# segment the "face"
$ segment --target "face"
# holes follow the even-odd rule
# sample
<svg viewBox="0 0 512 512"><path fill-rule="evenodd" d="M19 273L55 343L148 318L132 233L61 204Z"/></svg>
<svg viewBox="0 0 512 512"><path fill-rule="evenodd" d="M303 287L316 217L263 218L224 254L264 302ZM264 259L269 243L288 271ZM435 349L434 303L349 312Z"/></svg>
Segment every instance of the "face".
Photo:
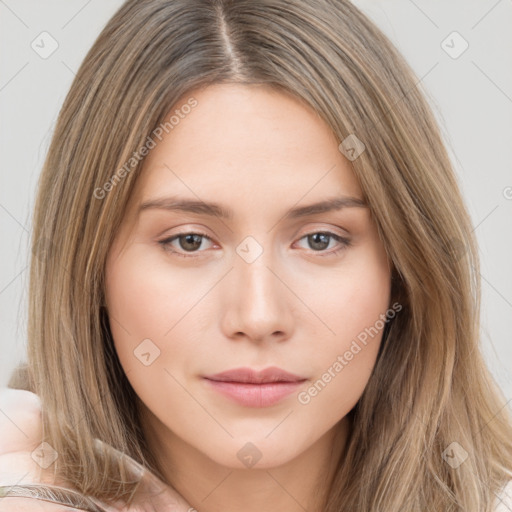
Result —
<svg viewBox="0 0 512 512"><path fill-rule="evenodd" d="M147 156L122 225L109 252L106 271L106 301L115 347L128 379L143 404L143 413L170 451L186 445L219 464L229 467L242 467L245 452L260 458L259 467L278 466L300 455L339 426L361 396L375 364L390 299L390 269L386 253L350 163L338 148L339 141L314 111L290 96L263 87L223 84L196 91L182 98L173 111L193 97L198 103L167 132ZM204 377L239 368L258 370L276 367L297 376L296 381L253 384L240 384L240 376L215 382ZM334 209L304 207L338 198L344 198Z"/></svg>

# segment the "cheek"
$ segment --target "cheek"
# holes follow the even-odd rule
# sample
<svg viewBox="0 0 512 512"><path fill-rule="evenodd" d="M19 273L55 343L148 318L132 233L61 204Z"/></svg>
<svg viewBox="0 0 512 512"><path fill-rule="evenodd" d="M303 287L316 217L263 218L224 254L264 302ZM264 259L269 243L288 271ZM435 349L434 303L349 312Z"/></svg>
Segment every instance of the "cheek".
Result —
<svg viewBox="0 0 512 512"><path fill-rule="evenodd" d="M143 244L133 243L120 257L110 262L107 266L107 280L106 284L108 309L119 325L119 329L124 328L135 336L148 336L152 335L160 339L170 330L186 309L187 304L191 303L191 283L186 274L168 265L158 250Z"/></svg>
<svg viewBox="0 0 512 512"><path fill-rule="evenodd" d="M198 314L203 304L200 299L207 295L212 286L212 278L197 272L185 272L177 266L173 268L159 252L148 249L147 245L134 243L116 259L108 262L106 272L106 298L111 330L115 348L124 371L135 389L142 392L150 390L163 390L162 379L172 382L166 369L179 379L196 356L201 338L198 334Z"/></svg>
<svg viewBox="0 0 512 512"><path fill-rule="evenodd" d="M380 345L385 324L385 314L389 307L390 297L390 275L385 254L380 246L374 245L370 250L360 251L336 274L332 276L330 288L317 300L316 309L323 312L323 317L330 330L326 335L316 337L315 352L311 353L310 362L315 364L317 382L312 389L306 391L304 403L321 393L324 397L317 402L328 403L324 400L336 400L342 409L348 405L355 405L365 387L373 369Z"/></svg>
<svg viewBox="0 0 512 512"><path fill-rule="evenodd" d="M381 314L385 314L389 306L391 285L389 268L383 248L374 242L351 253L339 270L333 271L329 277L328 286L323 286L322 293L317 296L317 310L324 312L325 323L330 327L331 336L324 336L325 341L331 340L330 345L342 350L346 344L361 333L375 325ZM376 325L382 329L381 321Z"/></svg>
<svg viewBox="0 0 512 512"><path fill-rule="evenodd" d="M146 367L154 369L160 364L163 350L162 340L166 339L165 334L169 332L183 315L183 302L176 290L180 288L179 279L166 272L146 255L147 251L142 251L142 246L133 245L127 251L107 265L106 280L106 296L109 319L115 347L124 370L128 374L134 370L138 373L144 372Z"/></svg>

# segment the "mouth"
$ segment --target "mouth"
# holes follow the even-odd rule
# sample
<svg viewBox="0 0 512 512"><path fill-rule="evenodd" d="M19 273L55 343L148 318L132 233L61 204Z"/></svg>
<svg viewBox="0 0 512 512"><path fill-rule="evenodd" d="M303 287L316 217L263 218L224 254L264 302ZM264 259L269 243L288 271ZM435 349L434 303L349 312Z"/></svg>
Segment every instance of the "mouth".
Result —
<svg viewBox="0 0 512 512"><path fill-rule="evenodd" d="M239 368L203 377L209 388L216 391L241 405L248 407L267 407L276 404L299 388L308 379L275 367L271 367L260 371L256 371L250 368Z"/></svg>

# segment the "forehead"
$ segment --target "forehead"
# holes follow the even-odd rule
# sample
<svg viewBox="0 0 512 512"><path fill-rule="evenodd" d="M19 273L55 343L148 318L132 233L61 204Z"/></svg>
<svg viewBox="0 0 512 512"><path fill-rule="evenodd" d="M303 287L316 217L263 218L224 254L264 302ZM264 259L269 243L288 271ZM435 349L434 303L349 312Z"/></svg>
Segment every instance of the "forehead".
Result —
<svg viewBox="0 0 512 512"><path fill-rule="evenodd" d="M180 114L179 121L158 140L146 157L136 188L139 205L146 200L166 194L194 196L198 199L213 199L232 204L239 198L246 204L266 204L277 201L293 204L303 199L308 202L329 195L340 194L361 197L362 193L350 163L338 149L339 142L328 126L313 109L289 94L262 85L216 84L184 95L175 104L166 119L174 113ZM197 103L193 108L180 110L192 97Z"/></svg>

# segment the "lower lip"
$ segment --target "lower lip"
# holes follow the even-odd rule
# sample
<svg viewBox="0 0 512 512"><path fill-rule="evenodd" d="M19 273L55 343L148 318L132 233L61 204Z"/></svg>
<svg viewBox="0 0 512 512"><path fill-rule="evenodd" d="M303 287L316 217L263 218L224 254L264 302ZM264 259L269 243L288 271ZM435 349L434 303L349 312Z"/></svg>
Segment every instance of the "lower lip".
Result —
<svg viewBox="0 0 512 512"><path fill-rule="evenodd" d="M204 378L213 389L246 407L266 407L271 406L277 403L287 396L297 391L304 381L288 382L281 382L258 384L254 384L235 382L215 381Z"/></svg>

